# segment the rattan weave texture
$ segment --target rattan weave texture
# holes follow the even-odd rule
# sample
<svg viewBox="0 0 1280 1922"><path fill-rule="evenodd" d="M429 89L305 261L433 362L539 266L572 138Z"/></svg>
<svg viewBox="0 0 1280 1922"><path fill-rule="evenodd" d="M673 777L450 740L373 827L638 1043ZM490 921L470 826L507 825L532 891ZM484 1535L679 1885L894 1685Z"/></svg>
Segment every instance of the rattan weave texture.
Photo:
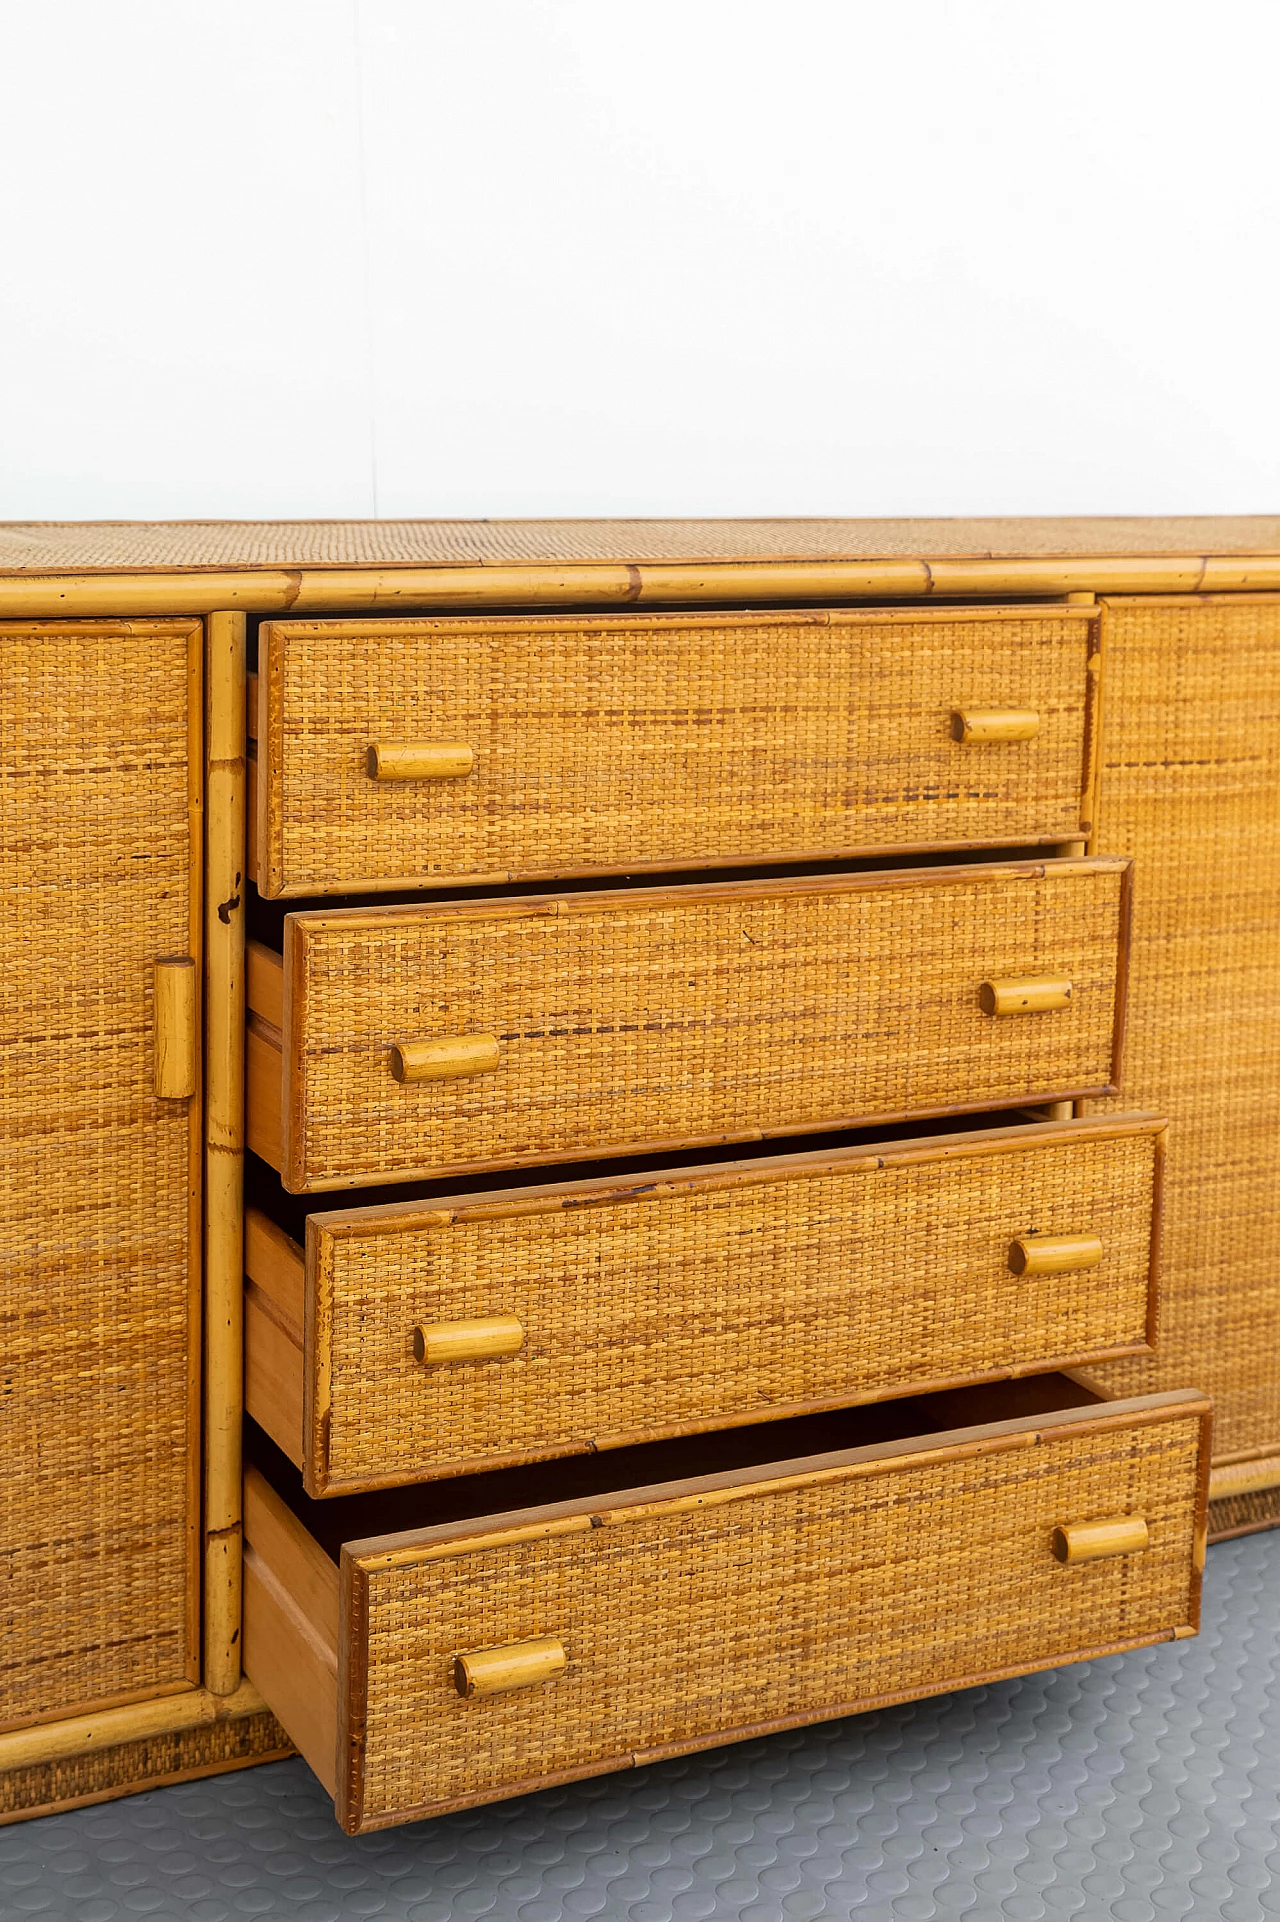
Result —
<svg viewBox="0 0 1280 1922"><path fill-rule="evenodd" d="M748 1184L728 1171L636 1181L626 1190L510 1204L495 1196L468 1207L388 1210L381 1219L313 1216L315 1372L310 1445L320 1492L422 1478L507 1460L643 1440L684 1427L758 1419L805 1405L845 1403L1145 1344L1158 1124L1147 1120L1117 1139L1079 1129L1065 1140L1012 1130L997 1145L793 1157ZM526 1331L523 1350L511 1358L424 1368L412 1358L413 1324L514 1313ZM1025 1232L1099 1234L1105 1259L1093 1269L1015 1279L1006 1264L1010 1240Z"/></svg>
<svg viewBox="0 0 1280 1922"><path fill-rule="evenodd" d="M1248 1533L1280 1525L1280 1488L1273 1488L1238 1496L1230 1496L1211 1501L1208 1510L1208 1524L1210 1539Z"/></svg>
<svg viewBox="0 0 1280 1922"><path fill-rule="evenodd" d="M965 843L992 846L1067 840L1081 834L1086 696L1092 613L1056 609L897 613L820 610L774 614L489 618L385 622L283 622L263 628L260 673L267 700L259 767L264 793L264 892L298 894L412 876L517 878L651 862L751 859ZM468 778L387 784L368 777L365 751L374 740L466 741L477 757ZM1033 741L960 745L951 738L951 710L965 707L1036 710L1041 728Z"/></svg>
<svg viewBox="0 0 1280 1922"><path fill-rule="evenodd" d="M456 520L0 523L0 572L116 569L485 564L571 561L709 561L809 559L1168 554L1280 552L1280 516L1190 517L1115 517L950 519Z"/></svg>
<svg viewBox="0 0 1280 1922"><path fill-rule="evenodd" d="M147 1738L60 1761L0 1772L0 1824L109 1799L117 1796L282 1758L293 1752L289 1739L272 1714L260 1714L223 1720L175 1733Z"/></svg>
<svg viewBox="0 0 1280 1922"><path fill-rule="evenodd" d="M1280 597L1265 599L1117 603L1106 611L1107 688L1099 845L1136 856L1132 976L1123 1093L1125 1106L1156 1101L1171 1120L1167 1174L1160 1343L1156 1357L1114 1365L1106 1379L1121 1394L1193 1381L1216 1399L1215 1451L1226 1454L1280 1445L1280 1389L1275 1333L1280 1307L1280 1131L1275 1114L1280 1077L1280 1000L1276 992L1280 948Z"/></svg>
<svg viewBox="0 0 1280 1922"><path fill-rule="evenodd" d="M5 1226L0 1317L6 1391L0 1410L5 1646L0 1678L0 1726L165 1687L192 1675L193 1448L198 1446L189 1318L197 1277L189 1238L195 1103L157 1100L152 1089L151 966L158 956L193 953L191 864L200 849L188 788L191 712L198 718L199 628L187 623L0 627L0 1152Z"/></svg>
<svg viewBox="0 0 1280 1922"><path fill-rule="evenodd" d="M292 916L286 923L287 1128L285 1182L297 1190L476 1164L499 1166L668 1143L737 1139L842 1120L980 1107L1110 1085L1127 864L1025 863L774 882ZM400 1085L390 1076L390 1049L405 1040L483 1033L501 1038L500 1067L469 1079ZM995 1018L981 1014L977 991L984 978L1049 973L1069 975L1075 998L1060 1012Z"/></svg>
<svg viewBox="0 0 1280 1922"><path fill-rule="evenodd" d="M350 1662L367 1680L363 1742L356 1748L346 1816L373 1825L460 1801L493 1799L538 1779L625 1765L649 1752L783 1718L818 1719L879 1698L934 1692L959 1681L1051 1663L1099 1645L1167 1633L1196 1619L1192 1540L1200 1422L1181 1406L1156 1422L1044 1434L1038 1446L990 1446L960 1458L882 1463L707 1507L609 1512L602 1526L417 1562L405 1555L355 1574ZM538 1688L463 1702L450 1685L453 1652L545 1635L560 1637L570 1658L564 1675ZM1120 1512L1146 1516L1152 1544L1144 1553L1064 1569L1050 1553L1051 1530L1060 1522Z"/></svg>

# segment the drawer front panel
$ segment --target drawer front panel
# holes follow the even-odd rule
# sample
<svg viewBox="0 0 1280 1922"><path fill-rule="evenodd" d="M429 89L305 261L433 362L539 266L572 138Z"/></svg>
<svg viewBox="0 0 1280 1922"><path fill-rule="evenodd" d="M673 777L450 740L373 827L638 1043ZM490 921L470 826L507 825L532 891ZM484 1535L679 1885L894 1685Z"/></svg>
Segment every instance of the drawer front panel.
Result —
<svg viewBox="0 0 1280 1922"><path fill-rule="evenodd" d="M1153 1219L1164 1124L1139 1116L1127 1123L1019 1129L651 1178L448 1204L315 1216L309 1224L309 1303L304 1467L312 1495L375 1487L905 1392L1147 1349L1153 1302ZM1037 1237L1084 1234L1102 1242L1101 1260L1087 1248L1059 1272L1014 1274L1010 1249L1029 1230ZM443 1361L415 1358L415 1330L478 1324L479 1334L437 1337ZM452 1360L448 1340L462 1348L505 1343L505 1353Z"/></svg>
<svg viewBox="0 0 1280 1922"><path fill-rule="evenodd" d="M289 917L286 927L285 1090L281 1168L295 1191L579 1156L744 1138L922 1113L961 1111L1112 1087L1118 1038L1128 863L1111 861L933 870L773 884L572 896L531 901ZM498 1067L448 1078L396 1079L406 1046L453 1036L497 1041ZM1070 981L1070 1001L1047 1012L984 1013L982 983L1050 976Z"/></svg>
<svg viewBox="0 0 1280 1922"><path fill-rule="evenodd" d="M259 691L259 884L271 895L481 879L489 881L825 853L1051 841L1081 836L1094 625L1092 611L1056 609L848 611L272 622L262 629ZM1006 718L1029 715L1030 739ZM978 715L977 727L957 725L955 714ZM370 767L370 749L395 748Z"/></svg>
<svg viewBox="0 0 1280 1922"><path fill-rule="evenodd" d="M1192 1632L1197 1618L1204 1404L1187 1395L1156 1406L1125 1402L1055 1418L936 1438L927 1453L874 1450L780 1466L765 1479L663 1499L663 1489L536 1526L518 1516L469 1545L456 1527L344 1549L338 1810L349 1828L373 1827L778 1726L1046 1665L1110 1647ZM514 1642L534 1675L558 1643L565 1661L546 1681L463 1698L454 1676L458 1655L481 1654L478 1671ZM1086 1525L1115 1517L1126 1527L1100 1531Z"/></svg>

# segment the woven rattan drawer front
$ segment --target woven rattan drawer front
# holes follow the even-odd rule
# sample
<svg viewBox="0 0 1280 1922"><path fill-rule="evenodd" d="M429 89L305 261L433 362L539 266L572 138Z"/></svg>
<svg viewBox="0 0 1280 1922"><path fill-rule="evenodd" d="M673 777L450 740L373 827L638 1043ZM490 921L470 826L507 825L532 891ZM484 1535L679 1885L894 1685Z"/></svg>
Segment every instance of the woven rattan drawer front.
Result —
<svg viewBox="0 0 1280 1922"><path fill-rule="evenodd" d="M368 1489L639 1441L1146 1350L1153 1319L1156 1205L1164 1126L1157 1117L1002 1129L707 1168L312 1216L304 1253L255 1218L248 1237L247 1372L249 1410L301 1467L311 1496Z"/></svg>
<svg viewBox="0 0 1280 1922"><path fill-rule="evenodd" d="M290 1728L336 1788L337 1813L349 1830L370 1829L777 1728L1195 1632L1202 1556L1208 1404L1190 1391L1008 1420L621 1493L347 1543L342 1549L340 1598L315 1567L319 1597L276 1610L286 1637L271 1647L258 1595L271 1533L254 1490L247 1505L251 1595L246 1630L246 1668L270 1700L289 1685L289 1622L316 1616L316 1695L336 1698L336 1726L319 1712L313 1733ZM279 1565L263 1585L277 1594L296 1579Z"/></svg>
<svg viewBox="0 0 1280 1922"><path fill-rule="evenodd" d="M827 854L1051 842L1087 833L1089 703L1095 664L1093 610L1058 607L854 611L282 621L262 628L257 708L258 884L269 896L514 879ZM1002 716L999 727L965 731L957 715ZM409 762L402 748L464 750ZM398 751L371 766L369 751L390 745Z"/></svg>
<svg viewBox="0 0 1280 1922"><path fill-rule="evenodd" d="M263 991L264 965L249 976L257 1020L283 1019L283 1039L271 1028L250 1037L249 1140L294 1191L687 1145L1052 1099L1115 1087L1129 865L1116 859L911 870L805 880L291 915L286 920L282 1005ZM984 1012L982 983L1056 982L1065 990L1048 1012ZM430 1078L412 1078L425 1050Z"/></svg>

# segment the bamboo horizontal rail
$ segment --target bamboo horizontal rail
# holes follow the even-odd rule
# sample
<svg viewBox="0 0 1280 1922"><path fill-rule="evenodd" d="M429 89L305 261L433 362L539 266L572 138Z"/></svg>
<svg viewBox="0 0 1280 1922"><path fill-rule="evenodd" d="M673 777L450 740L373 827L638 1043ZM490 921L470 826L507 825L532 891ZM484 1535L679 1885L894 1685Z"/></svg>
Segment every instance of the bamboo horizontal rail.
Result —
<svg viewBox="0 0 1280 1922"><path fill-rule="evenodd" d="M251 1683L243 1680L231 1694L217 1695L204 1688L195 1688L134 1704L0 1733L0 1774L15 1769L49 1764L142 1740L176 1734L224 1720L236 1719L265 1712L266 1704Z"/></svg>
<svg viewBox="0 0 1280 1922"><path fill-rule="evenodd" d="M1265 1492L1274 1488L1280 1488L1280 1454L1272 1453L1265 1456L1215 1466L1211 1472L1209 1488L1209 1501L1217 1501Z"/></svg>
<svg viewBox="0 0 1280 1922"><path fill-rule="evenodd" d="M1186 555L1009 558L942 558L631 565L621 564L255 568L0 574L0 617L202 615L217 611L264 613L448 608L595 606L758 601L963 598L998 595L1061 595L1080 591L1131 594L1245 593L1280 590L1280 555Z"/></svg>

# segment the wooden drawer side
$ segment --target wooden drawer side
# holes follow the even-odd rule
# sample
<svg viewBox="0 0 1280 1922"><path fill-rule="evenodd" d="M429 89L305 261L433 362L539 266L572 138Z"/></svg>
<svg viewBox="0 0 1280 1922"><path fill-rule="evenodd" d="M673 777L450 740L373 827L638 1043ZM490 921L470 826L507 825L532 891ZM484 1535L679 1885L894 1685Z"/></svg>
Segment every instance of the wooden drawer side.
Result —
<svg viewBox="0 0 1280 1922"><path fill-rule="evenodd" d="M455 1530L351 1546L343 1552L338 1814L349 1829L372 1828L761 1731L1195 1631L1202 1546L1207 1405L1188 1394L1035 1425L1011 1423L866 1455L741 1486L652 1492L535 1527L517 1517L470 1544ZM564 1672L538 1686L465 1701L451 1682L457 1652L554 1637L568 1654ZM1112 1515L1144 1518L1149 1545L1142 1551L1065 1567L1053 1553L1054 1529Z"/></svg>
<svg viewBox="0 0 1280 1922"><path fill-rule="evenodd" d="M1020 1130L889 1145L863 1156L790 1157L769 1176L746 1166L550 1197L541 1205L500 1199L312 1217L309 1226L305 1428L297 1388L268 1378L282 1335L264 1316L250 1328L251 1406L304 1470L310 1494L336 1493L603 1447L1145 1350L1154 1316L1155 1212L1164 1131L1158 1118L1140 1117L1124 1126ZM518 1353L431 1367L414 1358L414 1327L513 1316L524 1334ZM1008 1263L1014 1237L1086 1231L1103 1241L1097 1265L1016 1278ZM292 1446L272 1423L285 1407L291 1414Z"/></svg>
<svg viewBox="0 0 1280 1922"><path fill-rule="evenodd" d="M518 879L725 862L1060 841L1083 834L1088 712L1096 669L1094 612L1058 607L854 611L835 609L721 614L494 617L385 621L284 621L264 625L256 720L259 737L257 880L267 895ZM465 744L473 759L464 777L382 782L369 776L368 750L379 741ZM1034 739L959 743L952 712L972 707L1035 714Z"/></svg>
<svg viewBox="0 0 1280 1922"><path fill-rule="evenodd" d="M285 924L284 1127L276 1163L294 1192L595 1155L629 1153L1057 1099L1114 1086L1121 1033L1129 864L1115 860L1002 864L746 885L554 897L431 908L292 915ZM497 1067L451 1079L396 1079L397 1049L440 1036L491 1037L500 1053ZM990 1016L979 1003L984 979L1046 975L1070 979L1071 1001L1052 1013Z"/></svg>

